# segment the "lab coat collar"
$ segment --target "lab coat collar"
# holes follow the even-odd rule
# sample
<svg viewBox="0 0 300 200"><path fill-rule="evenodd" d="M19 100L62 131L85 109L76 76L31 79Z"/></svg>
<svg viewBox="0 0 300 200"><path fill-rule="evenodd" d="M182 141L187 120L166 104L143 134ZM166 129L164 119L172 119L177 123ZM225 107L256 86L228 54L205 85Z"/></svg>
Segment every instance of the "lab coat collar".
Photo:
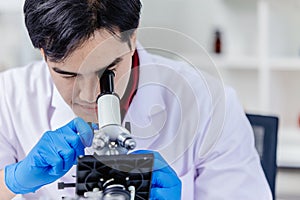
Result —
<svg viewBox="0 0 300 200"><path fill-rule="evenodd" d="M147 113L147 118L144 122L148 123L148 119L150 119L154 116L159 112L163 112L166 108L165 101L164 103L164 99L161 94L162 93L158 93L152 94L151 91L147 91L150 92L147 94L151 94L152 98L150 99L146 98L144 92L141 93L141 88L149 84L153 84L152 79L152 77L157 75L159 72L157 67L154 67L158 64L151 58L153 58L143 47L138 41L137 43L137 49L139 57L140 64L139 77L139 81L137 91L137 93L133 99L133 101L137 101L137 102L141 101L141 103L137 104L140 106L138 107L139 113ZM154 105L158 105L162 108L158 110L152 110L150 113L149 110L150 109L147 105L147 102L151 102L152 106ZM131 106L130 105L129 110L131 109L132 110ZM134 108L135 111L138 108ZM125 115L125 120L123 121L126 121L126 117Z"/></svg>
<svg viewBox="0 0 300 200"><path fill-rule="evenodd" d="M125 117L123 123L123 127L126 122L131 122L131 132L135 138L139 140L137 148L150 148L155 140L156 137L153 137L161 127L161 123L166 119L166 108L167 106L163 96L162 88L158 87L151 87L156 84L154 76L158 76L159 72L159 67L155 67L157 64L151 55L138 43L137 47L140 63L140 71L139 82L137 92L133 99L131 104Z"/></svg>

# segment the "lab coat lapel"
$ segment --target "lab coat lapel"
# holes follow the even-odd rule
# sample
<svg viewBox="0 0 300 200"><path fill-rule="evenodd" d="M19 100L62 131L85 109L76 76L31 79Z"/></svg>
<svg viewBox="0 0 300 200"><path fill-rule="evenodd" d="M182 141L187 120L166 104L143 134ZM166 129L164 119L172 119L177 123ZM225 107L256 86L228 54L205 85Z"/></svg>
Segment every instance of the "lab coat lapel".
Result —
<svg viewBox="0 0 300 200"><path fill-rule="evenodd" d="M130 122L131 126L131 133L137 141L137 148L146 148L144 147L150 148L152 144L158 136L166 118L165 104L161 96L151 97L144 95L152 91L147 91L147 89L142 89L144 90L138 92L134 98L124 119L123 123Z"/></svg>
<svg viewBox="0 0 300 200"><path fill-rule="evenodd" d="M162 89L157 84L157 87L153 87L154 82L153 81L158 72L154 62L146 51L137 43L137 48L139 56L140 62L140 71L138 89L136 94L132 101L124 120L123 123L127 122L131 122L131 132L137 141L138 139L137 148L151 148L152 143L157 139L165 121L167 116L166 107L166 103L164 99Z"/></svg>
<svg viewBox="0 0 300 200"><path fill-rule="evenodd" d="M53 83L53 90L52 101L51 105L52 109L53 109L52 114L50 121L50 124L51 130L54 130L59 128L63 126L76 117L74 113L70 107L65 102L59 93L57 89Z"/></svg>
<svg viewBox="0 0 300 200"><path fill-rule="evenodd" d="M138 89L129 111L128 118L132 125L132 133L137 141L137 148L143 148L157 150L169 161L173 161L181 156L189 147L193 143L195 135L198 131L198 119L200 119L196 95L198 95L187 78L189 74L182 75L186 72L181 69L183 63L174 62L157 56L150 56L142 48L138 53L141 55L140 78Z"/></svg>

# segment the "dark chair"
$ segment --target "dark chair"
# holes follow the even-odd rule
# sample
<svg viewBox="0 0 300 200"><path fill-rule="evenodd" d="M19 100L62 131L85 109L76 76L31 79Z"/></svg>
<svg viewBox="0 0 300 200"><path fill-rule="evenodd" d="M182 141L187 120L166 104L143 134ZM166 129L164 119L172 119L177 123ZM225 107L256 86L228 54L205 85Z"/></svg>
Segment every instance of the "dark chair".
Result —
<svg viewBox="0 0 300 200"><path fill-rule="evenodd" d="M246 114L247 117L254 131L255 143L256 148L259 154L262 166L263 169L273 195L273 199L275 199L275 184L277 168L276 158L277 150L277 145L278 123L278 117L274 116L268 116L252 114Z"/></svg>

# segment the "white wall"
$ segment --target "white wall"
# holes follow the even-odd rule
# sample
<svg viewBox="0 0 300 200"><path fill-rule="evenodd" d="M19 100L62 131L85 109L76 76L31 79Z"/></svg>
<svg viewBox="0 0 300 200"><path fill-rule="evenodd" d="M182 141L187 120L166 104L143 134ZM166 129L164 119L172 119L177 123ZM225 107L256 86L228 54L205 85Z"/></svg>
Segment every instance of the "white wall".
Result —
<svg viewBox="0 0 300 200"><path fill-rule="evenodd" d="M26 64L27 63L34 59L38 59L39 55L37 51L34 50L32 46L25 28L23 16L23 4L24 0L10 0L8 1L4 0L0 0L0 45L0 70L1 70Z"/></svg>

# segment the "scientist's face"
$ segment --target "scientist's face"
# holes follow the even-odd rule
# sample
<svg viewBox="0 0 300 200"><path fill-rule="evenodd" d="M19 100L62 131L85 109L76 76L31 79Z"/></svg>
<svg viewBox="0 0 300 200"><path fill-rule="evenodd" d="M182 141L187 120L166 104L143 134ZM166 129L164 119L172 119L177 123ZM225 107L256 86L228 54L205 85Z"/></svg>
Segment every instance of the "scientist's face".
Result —
<svg viewBox="0 0 300 200"><path fill-rule="evenodd" d="M47 61L48 66L53 80L60 94L64 100L72 109L77 116L81 117L88 122L97 122L97 105L96 101L97 97L100 93L100 89L98 76L98 72L106 68L113 70L115 73L115 92L119 95L120 99L124 94L129 80L133 54L135 49L135 33L131 39L132 48L130 48L127 42L122 42L118 39L114 37L106 30L98 30L91 38L78 48L68 57L64 61L59 63Z"/></svg>

